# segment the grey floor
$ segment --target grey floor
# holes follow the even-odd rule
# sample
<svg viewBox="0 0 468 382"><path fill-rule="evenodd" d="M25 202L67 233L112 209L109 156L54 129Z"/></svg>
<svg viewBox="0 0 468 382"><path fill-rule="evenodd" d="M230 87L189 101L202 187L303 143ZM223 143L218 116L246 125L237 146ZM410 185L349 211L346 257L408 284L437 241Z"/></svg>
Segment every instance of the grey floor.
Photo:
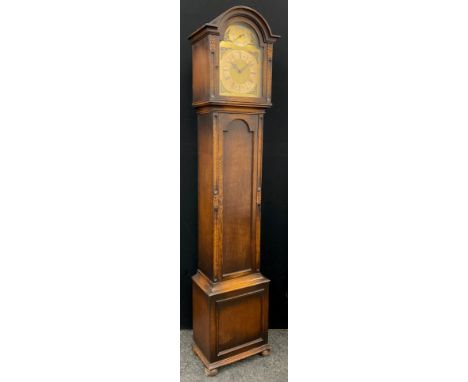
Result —
<svg viewBox="0 0 468 382"><path fill-rule="evenodd" d="M269 329L269 342L271 346L271 356L263 357L256 355L230 365L219 368L219 373L213 377L205 377L204 372L204 366L192 350L192 330L181 330L180 344L181 348L181 355L180 359L181 365L181 382L196 382L200 381L223 382L259 382L263 381L276 382L286 382L288 374L287 371L288 333L286 329Z"/></svg>

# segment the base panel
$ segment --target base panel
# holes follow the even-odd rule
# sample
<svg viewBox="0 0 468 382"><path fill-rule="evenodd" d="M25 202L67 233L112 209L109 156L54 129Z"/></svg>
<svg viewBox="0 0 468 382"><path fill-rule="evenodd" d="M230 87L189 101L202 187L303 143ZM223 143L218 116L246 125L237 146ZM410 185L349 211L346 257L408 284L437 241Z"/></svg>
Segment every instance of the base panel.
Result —
<svg viewBox="0 0 468 382"><path fill-rule="evenodd" d="M224 281L213 283L199 272L193 279L193 336L194 344L193 349L209 371L245 358L258 353L267 352L270 348L268 344L268 308L269 280L265 278L259 273Z"/></svg>

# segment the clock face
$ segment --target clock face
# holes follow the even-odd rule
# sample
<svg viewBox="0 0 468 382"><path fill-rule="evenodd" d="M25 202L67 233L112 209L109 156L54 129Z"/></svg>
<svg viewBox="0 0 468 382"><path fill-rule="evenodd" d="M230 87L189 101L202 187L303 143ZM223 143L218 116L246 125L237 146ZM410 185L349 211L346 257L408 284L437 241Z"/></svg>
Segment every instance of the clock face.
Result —
<svg viewBox="0 0 468 382"><path fill-rule="evenodd" d="M221 81L226 91L234 94L252 94L255 89L258 82L258 63L256 58L251 54L242 50L230 50L225 53L221 62Z"/></svg>
<svg viewBox="0 0 468 382"><path fill-rule="evenodd" d="M255 32L247 24L233 24L226 29L224 39L220 43L220 94L228 96L253 97L261 97L261 52Z"/></svg>

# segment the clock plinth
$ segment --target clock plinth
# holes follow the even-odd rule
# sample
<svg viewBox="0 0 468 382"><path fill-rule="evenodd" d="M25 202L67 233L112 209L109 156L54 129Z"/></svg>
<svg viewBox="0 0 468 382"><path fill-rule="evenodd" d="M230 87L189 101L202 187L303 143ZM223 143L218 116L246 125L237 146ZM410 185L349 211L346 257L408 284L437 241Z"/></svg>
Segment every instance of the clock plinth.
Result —
<svg viewBox="0 0 468 382"><path fill-rule="evenodd" d="M278 36L272 35L269 26L259 13L247 7L239 6L230 9L199 29L191 35L193 58L193 101L198 117L198 212L199 227L198 254L198 271L193 277L193 350L205 366L207 375L214 375L218 368L256 354L268 355L270 350L268 342L268 318L269 280L260 273L260 233L263 127L265 109L271 106L271 71L272 45Z"/></svg>
<svg viewBox="0 0 468 382"><path fill-rule="evenodd" d="M255 273L216 283L211 282L203 273L199 272L193 278L193 293L194 351L201 360L207 369L214 369L232 363L249 356L269 350L268 339L268 292L269 280L259 273Z"/></svg>

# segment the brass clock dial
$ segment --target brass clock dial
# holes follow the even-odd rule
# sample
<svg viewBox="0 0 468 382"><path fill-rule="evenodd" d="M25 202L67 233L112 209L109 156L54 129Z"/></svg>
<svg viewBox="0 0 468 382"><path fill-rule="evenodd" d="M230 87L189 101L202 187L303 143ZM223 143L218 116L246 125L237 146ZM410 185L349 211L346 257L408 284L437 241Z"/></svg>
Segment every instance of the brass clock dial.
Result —
<svg viewBox="0 0 468 382"><path fill-rule="evenodd" d="M261 97L261 61L262 55L255 32L246 24L233 24L227 28L223 39L220 43L220 94L228 96L253 97Z"/></svg>
<svg viewBox="0 0 468 382"><path fill-rule="evenodd" d="M244 26L240 24L235 24L228 28L225 34L228 40L239 46L245 46L254 41L255 39L253 35L251 30Z"/></svg>
<svg viewBox="0 0 468 382"><path fill-rule="evenodd" d="M230 50L224 54L221 64L221 81L227 91L236 94L243 94L241 95L252 93L256 86L258 81L258 63L255 57L251 54L242 50Z"/></svg>

